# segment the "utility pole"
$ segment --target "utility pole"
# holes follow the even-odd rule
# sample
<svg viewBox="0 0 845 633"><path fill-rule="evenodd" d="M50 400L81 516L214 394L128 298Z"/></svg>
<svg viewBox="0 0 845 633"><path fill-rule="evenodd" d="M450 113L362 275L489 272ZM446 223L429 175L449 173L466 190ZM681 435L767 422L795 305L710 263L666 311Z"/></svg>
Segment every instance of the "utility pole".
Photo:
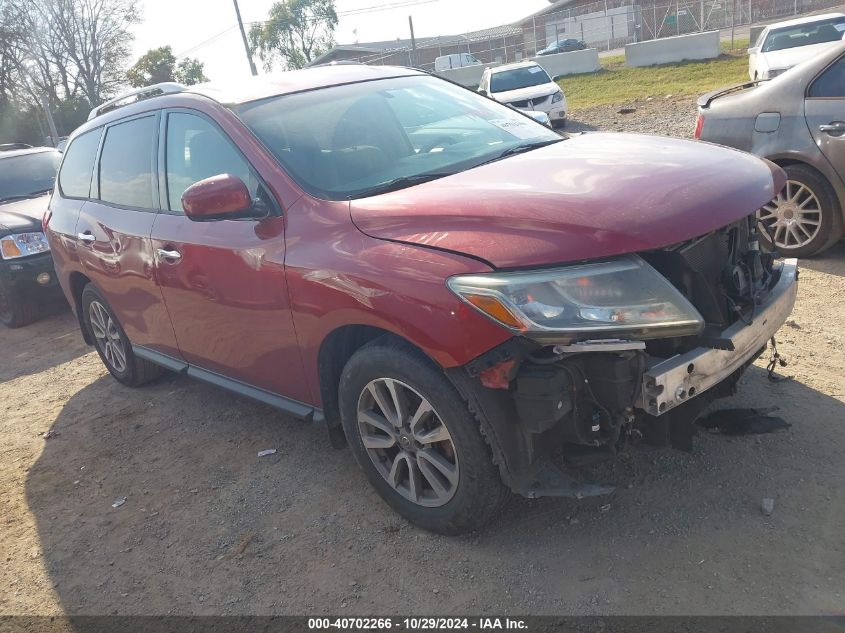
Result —
<svg viewBox="0 0 845 633"><path fill-rule="evenodd" d="M412 16L408 17L409 22L411 41L412 52L411 61L411 67L417 67L417 61L416 46Z"/></svg>
<svg viewBox="0 0 845 633"><path fill-rule="evenodd" d="M250 67L251 73L253 76L257 76L257 71L248 43L238 4L238 0L233 0L235 11L244 47Z"/></svg>
<svg viewBox="0 0 845 633"><path fill-rule="evenodd" d="M55 147L58 143L59 137L55 123L46 98L43 94L39 94L39 100L45 115L48 124L49 132L51 138L52 146Z"/></svg>

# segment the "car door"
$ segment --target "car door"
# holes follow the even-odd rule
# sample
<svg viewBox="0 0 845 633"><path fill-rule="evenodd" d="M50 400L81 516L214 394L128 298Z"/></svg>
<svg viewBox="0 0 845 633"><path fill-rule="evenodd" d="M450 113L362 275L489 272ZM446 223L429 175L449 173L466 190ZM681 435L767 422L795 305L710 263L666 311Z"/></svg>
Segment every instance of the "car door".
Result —
<svg viewBox="0 0 845 633"><path fill-rule="evenodd" d="M161 127L160 172L162 213L157 216L152 231L157 276L175 330L180 352L192 366L188 373L201 373L204 379L220 382L232 380L301 402L311 399L305 381L290 309L284 267L284 218L261 178L228 136L210 119L196 111L175 109L165 112ZM255 203L256 215L266 214L266 218L196 222L185 216L181 201L182 194L192 183L225 173L240 177L246 184ZM239 385L225 382L228 387L237 389Z"/></svg>
<svg viewBox="0 0 845 633"><path fill-rule="evenodd" d="M155 278L154 258L150 234L159 206L158 183L156 162L160 113L152 112L121 120L106 127L102 139L89 200L84 203L80 211L76 229L78 243L77 248L83 270L104 296L133 344L175 357L179 354L174 333Z"/></svg>
<svg viewBox="0 0 845 633"><path fill-rule="evenodd" d="M57 271L76 270L80 264L79 255L79 242L76 230L81 209L89 198L97 153L100 146L103 129L97 128L76 137L65 152L48 212L49 235L51 239L51 249ZM65 287L66 292L70 293L68 275L60 275L60 281Z"/></svg>
<svg viewBox="0 0 845 633"><path fill-rule="evenodd" d="M842 179L845 180L845 56L842 56L815 78L808 88L805 104L805 114L807 123L817 145Z"/></svg>

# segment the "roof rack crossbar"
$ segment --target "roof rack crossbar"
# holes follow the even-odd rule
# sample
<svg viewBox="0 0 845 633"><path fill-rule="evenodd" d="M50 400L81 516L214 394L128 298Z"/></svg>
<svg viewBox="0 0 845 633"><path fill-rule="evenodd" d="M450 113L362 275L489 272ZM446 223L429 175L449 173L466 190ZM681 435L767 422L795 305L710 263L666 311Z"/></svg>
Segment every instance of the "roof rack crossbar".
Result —
<svg viewBox="0 0 845 633"><path fill-rule="evenodd" d="M140 88L127 92L96 107L91 111L88 117L89 121L104 113L143 99L166 94L173 94L185 91L186 87L184 85L174 82L166 82ZM123 103L125 101L134 97L134 101Z"/></svg>

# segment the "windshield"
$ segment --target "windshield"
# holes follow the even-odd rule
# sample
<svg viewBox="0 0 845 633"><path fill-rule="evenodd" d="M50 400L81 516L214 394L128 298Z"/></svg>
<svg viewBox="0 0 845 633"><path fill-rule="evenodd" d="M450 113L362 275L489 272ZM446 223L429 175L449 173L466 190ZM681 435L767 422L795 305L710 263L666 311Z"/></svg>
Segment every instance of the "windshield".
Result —
<svg viewBox="0 0 845 633"><path fill-rule="evenodd" d="M495 73L491 75L491 92L495 93L500 92L504 92L550 83L551 81L550 77L542 67L533 65Z"/></svg>
<svg viewBox="0 0 845 633"><path fill-rule="evenodd" d="M551 130L514 110L445 81L427 76L414 76L335 86L262 100L237 107L236 112L270 150L286 170L306 191L318 197L334 200L354 199L378 194L469 169L508 153L562 139Z"/></svg>
<svg viewBox="0 0 845 633"><path fill-rule="evenodd" d="M49 191L53 185L61 158L61 154L55 151L40 152L6 157L0 157L0 201L27 197Z"/></svg>
<svg viewBox="0 0 845 633"><path fill-rule="evenodd" d="M845 17L838 17L821 21L776 29L769 32L761 52L772 52L802 46L842 40L845 32Z"/></svg>

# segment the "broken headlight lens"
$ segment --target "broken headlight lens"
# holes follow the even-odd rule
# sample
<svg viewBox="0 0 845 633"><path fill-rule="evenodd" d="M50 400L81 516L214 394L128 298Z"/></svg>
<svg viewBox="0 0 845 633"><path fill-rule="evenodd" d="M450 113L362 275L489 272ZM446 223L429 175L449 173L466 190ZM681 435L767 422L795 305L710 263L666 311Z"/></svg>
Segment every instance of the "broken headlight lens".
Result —
<svg viewBox="0 0 845 633"><path fill-rule="evenodd" d="M628 256L606 261L545 270L455 276L446 281L450 289L477 309L509 328L532 338L551 341L596 338L635 338L640 339L698 334L704 326L703 319L693 305L664 277L638 256Z"/></svg>

